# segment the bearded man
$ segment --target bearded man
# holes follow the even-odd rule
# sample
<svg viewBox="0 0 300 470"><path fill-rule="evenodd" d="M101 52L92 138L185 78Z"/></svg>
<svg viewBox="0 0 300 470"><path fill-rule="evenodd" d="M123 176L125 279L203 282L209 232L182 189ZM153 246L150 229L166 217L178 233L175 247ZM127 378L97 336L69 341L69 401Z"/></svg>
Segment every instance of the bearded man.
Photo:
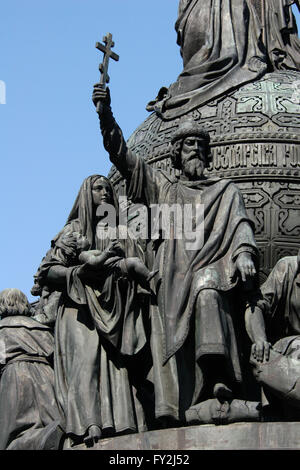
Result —
<svg viewBox="0 0 300 470"><path fill-rule="evenodd" d="M230 305L231 295L239 280L244 284L256 275L254 260L258 254L251 223L247 216L242 196L238 188L229 180L205 177L204 170L209 162L209 135L194 122L187 121L180 125L172 140L172 159L174 167L181 170L182 174L178 177L152 167L128 148L119 127L114 120L110 105L110 93L99 85L94 86L93 101L98 110L105 147L109 154L110 158L127 182L129 198L134 202L142 202L148 206L155 204L180 205L183 209L186 203L196 208L200 204L204 209L204 223L195 230L203 229L203 243L191 249L184 233L182 238L174 236L174 226L171 225L170 238L161 241L156 251L153 269L158 269L161 281L157 283L157 305L151 305L151 347L153 366L149 379L153 382L155 398L155 418L184 422L185 412L196 403L214 395L231 393L230 388L242 380L236 338Z"/></svg>

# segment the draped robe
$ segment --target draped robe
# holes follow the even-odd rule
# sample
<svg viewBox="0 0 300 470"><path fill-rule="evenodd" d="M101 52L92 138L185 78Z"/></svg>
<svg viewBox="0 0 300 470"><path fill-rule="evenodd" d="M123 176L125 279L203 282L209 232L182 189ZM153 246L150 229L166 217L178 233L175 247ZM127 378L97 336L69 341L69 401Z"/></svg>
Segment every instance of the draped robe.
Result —
<svg viewBox="0 0 300 470"><path fill-rule="evenodd" d="M167 90L163 88L156 99L148 105L147 109L157 111L163 118L167 120L176 118L219 97L244 84L257 80L266 73L278 69L286 69L299 70L300 60L300 43L295 19L291 10L292 3L299 5L298 0L265 0L265 25L257 14L252 0L209 0L204 2L200 0L180 0L178 17L175 27L183 61L183 70L175 82Z"/></svg>
<svg viewBox="0 0 300 470"><path fill-rule="evenodd" d="M54 386L54 373L51 364L54 347L54 339L51 329L28 317L19 315L3 318L0 322L0 362L1 368L0 391L0 449L19 450L40 450L42 442L53 423L61 420L55 397Z"/></svg>
<svg viewBox="0 0 300 470"><path fill-rule="evenodd" d="M150 243L148 268L159 270L159 279L152 288L157 294L157 302L151 302L150 310L151 326L150 344L153 364L148 378L153 384L155 395L155 418L167 417L173 420L185 421L184 413L190 407L200 401L206 379L204 369L199 363L209 356L219 356L224 362L232 383L242 382L241 371L232 311L230 304L230 296L237 283L235 272L237 255L246 252L256 257L258 253L254 236L252 223L247 216L242 195L238 187L229 180L223 180L216 178L188 181L154 168L128 149L121 130L114 119L110 107L105 106L100 118L100 123L105 149L109 152L111 160L127 181L127 195L134 203L143 203L148 207L165 204L171 206L176 203L184 210L184 204L189 204L195 209L198 203L204 207L203 234L203 245L190 251L184 233L182 239L175 237L171 226L170 237L162 240L154 252ZM199 297L202 304L201 308L196 308Z"/></svg>
<svg viewBox="0 0 300 470"><path fill-rule="evenodd" d="M178 36L177 42L180 46L184 69L174 84L172 84L164 101L154 108L161 113L164 119L173 119L188 112L245 83L258 79L267 69L264 50L261 41L261 26L253 6L249 0L210 0L205 2L198 0L180 0L179 15L175 26Z"/></svg>
<svg viewBox="0 0 300 470"><path fill-rule="evenodd" d="M222 180L218 178L205 179L196 181L187 181L172 176L162 171L154 169L128 150L127 159L131 161L131 167L135 163L135 167L130 177L129 192L129 199L145 202L147 206L154 204L166 204L170 206L178 203L183 210L185 204L191 204L194 208L198 205L204 205L204 221L200 229L204 231L203 236L203 245L198 249L189 249L188 242L184 231L182 239L174 237L174 232L171 228L170 238L164 240L156 258L156 268L160 269L162 281L160 310L163 320L165 331L164 339L165 345L164 362L177 352L184 343L189 332L189 324L199 292L205 289L212 289L222 292L230 291L237 283L233 281L235 268L235 261L239 253L248 252L256 256L257 250L252 225L246 213L242 196L238 188L229 180ZM218 329L215 324L215 332L212 332L212 340L206 351L208 353L218 352ZM198 358L205 350L205 346L198 343ZM206 328L203 323L202 329Z"/></svg>
<svg viewBox="0 0 300 470"><path fill-rule="evenodd" d="M296 0L268 0L266 11L266 22L268 26L266 34L267 40L268 54L274 68L284 69L300 70L300 42L295 18L292 13L291 6L295 3L299 10L299 2Z"/></svg>
<svg viewBox="0 0 300 470"><path fill-rule="evenodd" d="M146 337L136 284L126 279L119 278L111 272L103 270L96 274L94 279L85 282L78 275L79 264L69 265L60 249L57 249L60 237L69 232L80 231L89 240L91 249L104 250L110 242L109 238L98 238L96 234L97 230L92 210L92 184L99 176L95 175L86 179L82 185L66 225L52 242L53 248L39 267L39 276L47 282L47 275L51 267L61 266L66 268L66 282L62 289L55 328L55 385L56 395L65 424L66 433L72 436L75 443L77 437L85 435L90 425L98 425L105 432L112 434L127 431L133 432L146 429L142 407L137 396L139 383L142 379L143 369L139 375L134 375L139 366L134 362L136 369L131 370L131 365L146 344ZM126 245L125 249L132 252L133 246Z"/></svg>
<svg viewBox="0 0 300 470"><path fill-rule="evenodd" d="M273 342L284 336L296 335L300 335L300 313L299 315L300 279L298 269L298 261L297 256L290 256L282 258L278 261L270 274L260 289L261 293L261 298L257 301L257 305L262 311L266 321L269 325L267 329L268 334L270 328L271 337Z"/></svg>
<svg viewBox="0 0 300 470"><path fill-rule="evenodd" d="M292 419L299 420L299 407L300 395L299 391L300 363L300 315L299 311L300 303L300 289L299 256L288 256L279 260L260 289L259 296L253 303L253 307L258 307L263 313L267 338L272 344L269 362L258 363L252 358L251 362L256 366L255 375L264 388L267 399L264 404L268 403L275 405L277 413L283 407L278 399L274 400L274 396L284 401L284 415ZM298 410L293 407L297 406Z"/></svg>

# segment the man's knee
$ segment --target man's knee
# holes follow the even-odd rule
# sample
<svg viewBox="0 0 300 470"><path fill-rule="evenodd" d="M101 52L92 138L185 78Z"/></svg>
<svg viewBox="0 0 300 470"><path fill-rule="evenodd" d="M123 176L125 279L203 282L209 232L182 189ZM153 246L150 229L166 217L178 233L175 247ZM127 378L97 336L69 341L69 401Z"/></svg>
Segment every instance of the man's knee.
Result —
<svg viewBox="0 0 300 470"><path fill-rule="evenodd" d="M220 295L218 291L214 289L204 289L200 291L198 295L197 302L205 303L210 302L215 303L219 301Z"/></svg>

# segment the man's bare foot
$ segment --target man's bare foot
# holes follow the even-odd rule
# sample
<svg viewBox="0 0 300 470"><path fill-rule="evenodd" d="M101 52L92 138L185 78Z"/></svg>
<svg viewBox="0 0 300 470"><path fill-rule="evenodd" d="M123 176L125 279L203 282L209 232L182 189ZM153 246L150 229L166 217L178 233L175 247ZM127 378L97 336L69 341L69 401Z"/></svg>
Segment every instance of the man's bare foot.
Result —
<svg viewBox="0 0 300 470"><path fill-rule="evenodd" d="M98 441L101 437L101 429L97 425L93 425L88 428L88 433L84 439L85 444L88 446L92 446L96 443L98 442Z"/></svg>

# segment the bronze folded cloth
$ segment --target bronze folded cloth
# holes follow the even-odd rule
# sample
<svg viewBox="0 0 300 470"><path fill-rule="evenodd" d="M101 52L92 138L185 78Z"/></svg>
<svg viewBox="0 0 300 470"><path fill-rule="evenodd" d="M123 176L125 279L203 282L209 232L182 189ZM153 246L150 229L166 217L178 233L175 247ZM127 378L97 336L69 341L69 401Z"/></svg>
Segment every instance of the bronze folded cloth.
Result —
<svg viewBox="0 0 300 470"><path fill-rule="evenodd" d="M5 364L1 369L0 374L2 375L3 373L9 365L10 365L17 362L37 362L49 365L50 366L51 365L49 361L46 357L34 355L30 356L31 355L21 355L12 359Z"/></svg>

